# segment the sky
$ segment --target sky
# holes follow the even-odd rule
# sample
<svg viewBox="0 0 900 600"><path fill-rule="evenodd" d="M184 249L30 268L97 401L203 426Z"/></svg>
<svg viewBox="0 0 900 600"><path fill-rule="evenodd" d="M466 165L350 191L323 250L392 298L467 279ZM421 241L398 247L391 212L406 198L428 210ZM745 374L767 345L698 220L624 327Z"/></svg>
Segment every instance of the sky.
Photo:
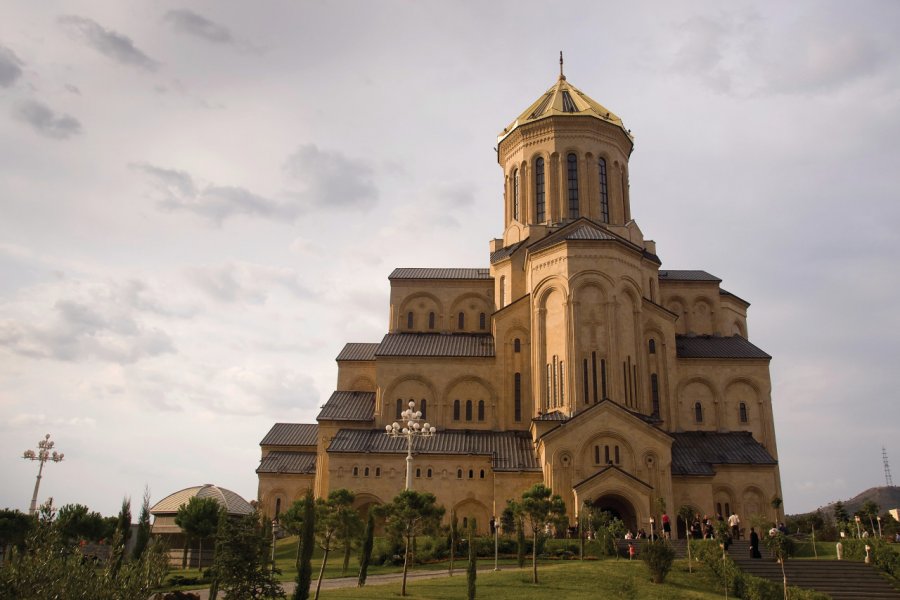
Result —
<svg viewBox="0 0 900 600"><path fill-rule="evenodd" d="M723 279L723 287L749 301L749 338L771 355L772 393L786 512L802 512L883 483L882 445L900 477L900 404L896 397L900 283L893 262L900 254L900 3L894 2L600 2L274 1L9 1L0 20L0 505L27 510L38 467L21 456L49 431L66 460L46 466L39 496L115 514L124 495L138 503L146 486L153 502L182 488L210 482L255 499L259 442L274 422L311 422L336 385L335 357L346 341L378 342L387 330L389 274L396 266L488 266L488 241L502 234L502 174L493 151L499 131L555 82L562 49L568 81L620 116L636 138L630 163L632 214L648 239L655 239L665 269L704 269Z"/></svg>

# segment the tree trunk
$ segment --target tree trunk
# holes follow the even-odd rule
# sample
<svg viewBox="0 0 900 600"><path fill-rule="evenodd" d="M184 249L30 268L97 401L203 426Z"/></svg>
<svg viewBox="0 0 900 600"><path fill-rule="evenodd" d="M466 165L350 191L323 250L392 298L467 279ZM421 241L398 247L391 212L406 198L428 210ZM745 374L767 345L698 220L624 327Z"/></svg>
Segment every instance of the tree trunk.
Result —
<svg viewBox="0 0 900 600"><path fill-rule="evenodd" d="M406 596L406 588L408 568L408 564L410 545L410 537L408 534L406 537L406 543L404 557L403 575L401 592L401 596Z"/></svg>
<svg viewBox="0 0 900 600"><path fill-rule="evenodd" d="M345 542L343 562L342 569L342 576L346 576L347 571L351 554L352 547L351 546L351 542L348 537Z"/></svg>
<svg viewBox="0 0 900 600"><path fill-rule="evenodd" d="M184 545L182 563L182 569L185 570L187 569L188 561L188 553L190 544L189 539L186 535Z"/></svg>
<svg viewBox="0 0 900 600"><path fill-rule="evenodd" d="M314 600L318 600L319 596L320 588L324 573L328 557L329 552L329 548L327 545L324 549L323 559L322 563L317 581L316 588L314 596Z"/></svg>
<svg viewBox="0 0 900 600"><path fill-rule="evenodd" d="M538 583L537 558L538 535L539 535L537 530L533 528L533 559L532 563L533 571L533 583L536 584Z"/></svg>
<svg viewBox="0 0 900 600"><path fill-rule="evenodd" d="M783 557L779 560L783 576L783 580L784 600L788 600L788 584L786 576L785 567Z"/></svg>

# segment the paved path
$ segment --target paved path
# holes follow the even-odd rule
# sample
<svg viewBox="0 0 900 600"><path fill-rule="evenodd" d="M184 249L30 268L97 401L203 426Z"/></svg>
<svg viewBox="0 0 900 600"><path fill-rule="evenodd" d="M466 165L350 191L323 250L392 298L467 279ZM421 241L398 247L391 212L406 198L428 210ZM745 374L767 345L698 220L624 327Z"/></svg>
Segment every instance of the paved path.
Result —
<svg viewBox="0 0 900 600"><path fill-rule="evenodd" d="M357 577L349 577L322 579L321 590L348 588L355 588L357 584ZM447 568L440 570L418 570L410 571L407 575L407 582L413 581L440 578L449 576ZM366 586L381 585L402 581L402 572L395 573L367 576ZM209 600L209 589L190 590L191 593L199 594L201 600ZM295 590L295 583L291 581L282 584L288 597ZM465 577L465 566L454 569L454 577ZM491 572L494 568L481 568L478 572ZM310 589L314 590L316 581L314 576ZM224 596L220 592L219 599Z"/></svg>

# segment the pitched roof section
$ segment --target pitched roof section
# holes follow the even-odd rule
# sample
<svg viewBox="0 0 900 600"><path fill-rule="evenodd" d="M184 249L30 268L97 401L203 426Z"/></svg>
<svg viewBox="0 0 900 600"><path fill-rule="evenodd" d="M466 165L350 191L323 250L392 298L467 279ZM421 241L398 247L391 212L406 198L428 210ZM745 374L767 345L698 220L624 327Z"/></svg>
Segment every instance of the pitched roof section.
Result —
<svg viewBox="0 0 900 600"><path fill-rule="evenodd" d="M518 126L553 116L565 115L582 116L589 116L618 126L631 140L631 135L625 128L622 119L569 83L562 75L554 85L535 101L499 134L497 141L501 141L507 136Z"/></svg>
<svg viewBox="0 0 900 600"><path fill-rule="evenodd" d="M672 475L715 475L714 465L738 464L743 465L774 465L778 463L762 445L753 438L750 432L685 432L671 434L674 439L672 447Z"/></svg>
<svg viewBox="0 0 900 600"><path fill-rule="evenodd" d="M703 270L673 270L660 270L658 273L660 281L681 281L704 282L721 282L721 279Z"/></svg>
<svg viewBox="0 0 900 600"><path fill-rule="evenodd" d="M631 246L635 245L612 233L604 227L593 222L585 218L581 218L562 228L529 246L528 250L533 253L560 243L571 240L620 241L624 242Z"/></svg>
<svg viewBox="0 0 900 600"><path fill-rule="evenodd" d="M276 422L260 443L261 446L314 446L317 442L317 424L277 423Z"/></svg>
<svg viewBox="0 0 900 600"><path fill-rule="evenodd" d="M704 335L700 336L676 336L676 352L678 358L693 359L771 359L771 356L739 335L728 337L722 337Z"/></svg>
<svg viewBox="0 0 900 600"><path fill-rule="evenodd" d="M315 474L316 460L316 453L275 451L262 458L259 466L256 470L257 473L304 474Z"/></svg>
<svg viewBox="0 0 900 600"><path fill-rule="evenodd" d="M416 439L414 449L415 454L442 455L476 455L491 456L493 469L497 471L540 471L541 469L534 455L531 437L527 432L511 431L500 432L459 430L443 430L428 438ZM374 453L403 454L407 452L406 439L390 437L382 430L366 430L342 429L337 432L328 449L330 453Z"/></svg>
<svg viewBox="0 0 900 600"><path fill-rule="evenodd" d="M382 357L453 357L486 358L495 356L495 349L493 336L489 334L480 334L458 333L451 334L431 333L390 333L385 335L376 352L376 356Z"/></svg>
<svg viewBox="0 0 900 600"><path fill-rule="evenodd" d="M252 506L243 498L233 491L210 484L183 489L170 495L157 502L150 510L151 514L170 513L175 513L181 505L186 504L192 497L205 498L212 498L225 509L228 514L250 514L253 510Z"/></svg>
<svg viewBox="0 0 900 600"><path fill-rule="evenodd" d="M516 252L519 248L528 243L528 238L521 241L497 250L491 253L490 258L490 263L494 264L504 259L509 257Z"/></svg>
<svg viewBox="0 0 900 600"><path fill-rule="evenodd" d="M375 360L375 352L379 344L377 343L347 343L343 348L336 358L337 361L368 361Z"/></svg>
<svg viewBox="0 0 900 600"><path fill-rule="evenodd" d="M750 303L742 298L724 289L720 288L719 292L721 297L722 296L733 298L749 307Z"/></svg>
<svg viewBox="0 0 900 600"><path fill-rule="evenodd" d="M435 279L468 280L487 280L491 279L489 269L485 268L395 268L389 276L389 280L406 279Z"/></svg>
<svg viewBox="0 0 900 600"><path fill-rule="evenodd" d="M323 407L317 417L317 421L328 420L369 421L374 420L375 392L345 391L335 391Z"/></svg>

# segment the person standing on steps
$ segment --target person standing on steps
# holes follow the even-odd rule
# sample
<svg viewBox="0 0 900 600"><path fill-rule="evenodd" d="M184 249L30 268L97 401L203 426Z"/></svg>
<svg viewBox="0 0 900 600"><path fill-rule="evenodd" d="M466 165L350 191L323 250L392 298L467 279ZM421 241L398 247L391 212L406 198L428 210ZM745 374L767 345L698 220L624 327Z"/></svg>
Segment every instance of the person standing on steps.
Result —
<svg viewBox="0 0 900 600"><path fill-rule="evenodd" d="M735 540L739 539L740 529L740 520L736 512L732 512L732 513L728 518L728 524L731 529L732 536Z"/></svg>
<svg viewBox="0 0 900 600"><path fill-rule="evenodd" d="M663 527L663 537L667 540L671 539L671 528L670 519L666 512L664 511L661 518L662 523Z"/></svg>
<svg viewBox="0 0 900 600"><path fill-rule="evenodd" d="M752 526L750 529L750 554L752 559L758 559L762 558L759 549L759 537L754 528Z"/></svg>

